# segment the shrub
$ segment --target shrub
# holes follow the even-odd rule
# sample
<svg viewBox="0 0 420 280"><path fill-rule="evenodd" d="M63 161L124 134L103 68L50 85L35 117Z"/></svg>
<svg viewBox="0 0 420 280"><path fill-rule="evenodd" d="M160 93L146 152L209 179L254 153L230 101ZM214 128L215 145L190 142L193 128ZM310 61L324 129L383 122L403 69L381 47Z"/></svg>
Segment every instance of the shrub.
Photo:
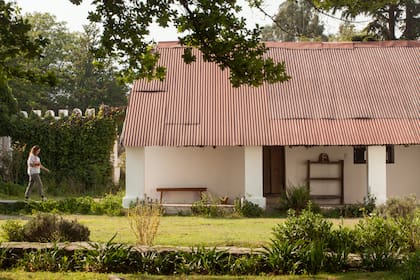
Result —
<svg viewBox="0 0 420 280"><path fill-rule="evenodd" d="M25 191L25 186L7 182L2 182L0 176L0 194L9 197L22 197ZM0 166L1 168L1 163Z"/></svg>
<svg viewBox="0 0 420 280"><path fill-rule="evenodd" d="M160 217L162 216L163 210L161 206L158 202L150 200L149 198L145 198L144 200L140 201L136 204L134 208L129 209L128 216L131 228L136 237L138 244L143 245L151 245L156 236L157 232L160 222Z"/></svg>
<svg viewBox="0 0 420 280"><path fill-rule="evenodd" d="M373 215L360 220L355 229L356 250L360 253L362 260L362 265L367 269L371 271L393 269L397 264L401 251L404 251L408 246L407 240L399 225L393 220L380 217L376 215Z"/></svg>
<svg viewBox="0 0 420 280"><path fill-rule="evenodd" d="M11 222L7 222L3 228L6 236L4 237L9 241L18 241L41 242L63 242L67 241L71 242L76 241L88 241L90 232L88 228L74 221L68 221L51 214L37 214L34 218L30 220L23 226L21 226L17 223Z"/></svg>
<svg viewBox="0 0 420 280"><path fill-rule="evenodd" d="M406 197L400 198L395 197L387 199L386 203L377 207L376 212L377 214L383 217L387 217L395 219L404 218L408 218L412 219L418 207L415 195L411 195Z"/></svg>
<svg viewBox="0 0 420 280"><path fill-rule="evenodd" d="M279 210L286 211L290 209L292 209L298 212L302 211L307 205L310 200L310 193L308 187L304 186L299 186L301 187L288 187L285 191L281 193L279 200Z"/></svg>
<svg viewBox="0 0 420 280"><path fill-rule="evenodd" d="M289 210L287 220L282 224L277 225L273 231L274 239L273 237L271 245L268 249L266 254L269 266L276 272L281 273L288 273L299 274L306 273L315 274L323 267L326 260L326 252L329 246L329 239L330 241L332 223L325 220L320 214L312 213L309 206L309 210L305 209L299 217L294 210Z"/></svg>
<svg viewBox="0 0 420 280"><path fill-rule="evenodd" d="M92 250L87 250L85 258L81 258L82 265L86 271L102 273L114 272L119 273L125 273L136 272L137 268L137 262L136 251L132 250L132 246L123 244L119 244L113 243L113 239L117 236L115 234L108 242L104 244L94 243L89 244Z"/></svg>
<svg viewBox="0 0 420 280"><path fill-rule="evenodd" d="M340 217L351 218L363 217L363 216L371 214L375 209L376 198L372 195L368 195L368 196L363 198L363 202L355 203L356 204L344 205L343 207L326 210L322 211L323 215L326 217L336 218Z"/></svg>
<svg viewBox="0 0 420 280"><path fill-rule="evenodd" d="M7 241L13 241L20 242L24 240L23 230L23 226L20 222L12 220L7 220L6 223L1 226L2 230L2 237Z"/></svg>
<svg viewBox="0 0 420 280"><path fill-rule="evenodd" d="M197 216L212 217L222 217L226 215L226 214L222 208L218 207L218 199L213 198L211 195L203 194L202 193L201 199L193 203L191 207L191 212L192 214Z"/></svg>
<svg viewBox="0 0 420 280"><path fill-rule="evenodd" d="M122 199L125 193L121 191L116 194L108 194L97 202L92 204L92 212L96 213L97 214L105 214L111 216L120 216L124 214L124 210L122 206Z"/></svg>
<svg viewBox="0 0 420 280"><path fill-rule="evenodd" d="M331 272L339 272L348 269L348 257L350 253L355 251L354 231L348 228L341 226L337 229L333 229L329 237L328 244L328 254L326 255L325 266L325 270Z"/></svg>
<svg viewBox="0 0 420 280"><path fill-rule="evenodd" d="M40 250L25 252L22 258L18 261L17 266L22 267L27 271L32 272L40 271L61 272L72 270L74 265L74 261L72 257L66 256L64 251L55 246L51 249Z"/></svg>
<svg viewBox="0 0 420 280"><path fill-rule="evenodd" d="M240 216L249 217L261 217L264 211L260 206L252 202L245 199L244 199L242 200L235 201L235 212L239 214Z"/></svg>
<svg viewBox="0 0 420 280"><path fill-rule="evenodd" d="M403 280L416 280L420 279L420 250L415 251L415 252L410 254L404 259L403 264L401 268L401 276Z"/></svg>
<svg viewBox="0 0 420 280"><path fill-rule="evenodd" d="M386 203L378 207L376 211L377 215L385 218L394 220L406 237L409 245L409 249L413 251L420 248L420 209L416 201L416 197L413 195L408 197L398 198L392 198L388 199Z"/></svg>

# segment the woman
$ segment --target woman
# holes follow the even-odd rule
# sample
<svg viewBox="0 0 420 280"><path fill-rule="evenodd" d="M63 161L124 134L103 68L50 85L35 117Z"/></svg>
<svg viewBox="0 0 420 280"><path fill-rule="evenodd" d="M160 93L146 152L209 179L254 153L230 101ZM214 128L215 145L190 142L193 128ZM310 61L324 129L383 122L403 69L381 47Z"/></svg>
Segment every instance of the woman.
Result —
<svg viewBox="0 0 420 280"><path fill-rule="evenodd" d="M51 172L47 168L42 165L39 156L38 156L41 150L39 146L37 145L36 145L31 148L28 158L27 163L27 170L29 177L29 183L25 192L25 199L28 199L34 184L37 184L38 186L39 193L43 201L47 199L44 195L43 189L43 185L41 180L40 173L41 169L47 172Z"/></svg>

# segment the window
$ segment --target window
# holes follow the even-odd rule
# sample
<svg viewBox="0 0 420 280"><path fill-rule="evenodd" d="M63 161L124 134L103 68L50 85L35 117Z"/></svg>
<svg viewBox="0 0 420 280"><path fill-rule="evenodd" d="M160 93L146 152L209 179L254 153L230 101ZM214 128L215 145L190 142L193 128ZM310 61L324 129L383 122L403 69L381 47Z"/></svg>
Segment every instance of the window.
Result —
<svg viewBox="0 0 420 280"><path fill-rule="evenodd" d="M354 147L354 163L357 164L366 163L366 146L358 146Z"/></svg>
<svg viewBox="0 0 420 280"><path fill-rule="evenodd" d="M354 164L361 164L366 163L367 153L367 147L365 146L355 146L354 149ZM394 146L392 145L386 145L386 163L394 163Z"/></svg>

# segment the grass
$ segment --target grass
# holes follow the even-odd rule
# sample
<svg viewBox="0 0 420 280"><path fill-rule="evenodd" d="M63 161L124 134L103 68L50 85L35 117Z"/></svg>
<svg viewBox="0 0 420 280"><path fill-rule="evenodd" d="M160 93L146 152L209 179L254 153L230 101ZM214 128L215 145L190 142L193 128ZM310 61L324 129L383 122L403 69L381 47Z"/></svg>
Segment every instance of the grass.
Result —
<svg viewBox="0 0 420 280"><path fill-rule="evenodd" d="M219 246L231 246L255 248L260 247L269 243L272 236L272 230L274 226L284 221L284 218L212 218L181 216L163 216L160 225L154 245L167 246L206 246L210 247ZM92 241L101 242L108 242L115 233L117 233L114 242L135 244L135 237L130 228L128 218L124 217L93 216L85 215L62 216L67 219L75 219L89 228L91 232L90 237ZM358 221L358 219L329 219L337 226L342 223L347 227L353 227ZM0 220L0 226L5 223L5 220ZM16 217L16 219L22 219L25 217ZM6 241L1 238L0 241Z"/></svg>
<svg viewBox="0 0 420 280"><path fill-rule="evenodd" d="M192 280L205 279L214 280L218 279L225 280L254 280L252 279L261 280L288 280L309 279L338 280L362 280L375 279L379 280L384 279L395 280L400 279L398 274L391 272L376 272L372 273L354 273L332 274L321 274L314 276L305 276L301 275L297 276L242 276L238 277L232 276L209 276L199 275L195 276L191 275L187 276L161 276L139 275L127 274L117 275L127 280L137 280L141 279L146 280L161 280L165 279L178 280ZM41 280L85 280L89 279L102 280L106 280L111 274L86 273L74 272L68 273L32 272L27 272L16 270L11 271L0 271L0 280L18 280L22 279Z"/></svg>

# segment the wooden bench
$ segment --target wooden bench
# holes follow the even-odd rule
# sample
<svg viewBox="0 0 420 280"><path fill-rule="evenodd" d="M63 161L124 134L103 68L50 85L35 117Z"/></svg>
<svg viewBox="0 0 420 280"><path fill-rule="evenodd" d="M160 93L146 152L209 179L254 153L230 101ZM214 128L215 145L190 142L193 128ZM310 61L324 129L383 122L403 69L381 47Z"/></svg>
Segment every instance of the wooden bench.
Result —
<svg viewBox="0 0 420 280"><path fill-rule="evenodd" d="M162 199L164 191L165 192L199 192L201 197L202 192L206 192L207 190L207 188L203 187L165 187L159 187L156 189L158 193L159 191L160 193L160 203L162 203Z"/></svg>

